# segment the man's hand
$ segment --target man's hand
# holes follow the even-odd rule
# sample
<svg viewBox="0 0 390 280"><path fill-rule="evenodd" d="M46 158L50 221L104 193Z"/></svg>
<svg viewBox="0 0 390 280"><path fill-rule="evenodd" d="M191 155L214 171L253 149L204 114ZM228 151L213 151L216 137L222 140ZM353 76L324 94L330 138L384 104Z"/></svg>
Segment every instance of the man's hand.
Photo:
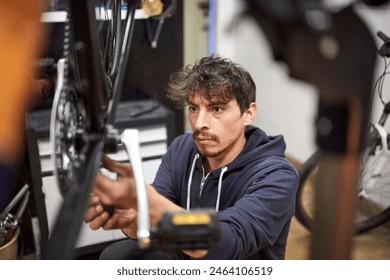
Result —
<svg viewBox="0 0 390 280"><path fill-rule="evenodd" d="M135 182L131 165L118 162L112 160L105 155L102 160L103 167L112 172L117 174L117 178L113 180L105 176L99 172L96 177L94 186L93 191L94 194L99 197L100 202L105 205L112 206L123 209L130 208L137 209L137 196Z"/></svg>
<svg viewBox="0 0 390 280"><path fill-rule="evenodd" d="M113 214L106 211L98 196L94 195L91 195L89 207L88 207L84 216L84 221L89 223L89 227L94 230L95 230L101 227L106 230L128 228L134 228L136 223L137 216L137 212L132 208L120 208L114 207Z"/></svg>
<svg viewBox="0 0 390 280"><path fill-rule="evenodd" d="M128 228L136 228L137 210L136 192L132 170L130 165L126 165L112 160L105 156L102 161L105 168L117 174L117 180L112 180L105 176L99 171L96 177L93 192L90 198L90 202L84 217L84 221L88 222L91 229L95 230L101 227L106 230ZM108 205L113 208L113 212L109 213L103 205Z"/></svg>

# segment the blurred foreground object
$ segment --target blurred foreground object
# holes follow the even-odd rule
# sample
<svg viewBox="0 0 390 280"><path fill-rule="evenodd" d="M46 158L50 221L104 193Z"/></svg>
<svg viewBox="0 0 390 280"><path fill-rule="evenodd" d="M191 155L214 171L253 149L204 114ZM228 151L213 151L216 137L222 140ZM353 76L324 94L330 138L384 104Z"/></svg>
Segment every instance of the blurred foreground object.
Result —
<svg viewBox="0 0 390 280"><path fill-rule="evenodd" d="M156 16L161 14L163 10L164 5L161 0L143 0L142 3L142 8L145 13L146 14L150 16Z"/></svg>
<svg viewBox="0 0 390 280"><path fill-rule="evenodd" d="M24 144L24 114L28 110L35 100L35 96L29 96L29 77L31 77L32 65L33 59L38 57L40 49L43 45L43 26L40 22L40 17L43 10L45 1L0 0L0 42L2 42L0 49L0 60L3 66L0 70L0 107L0 161L12 165L16 163L22 153Z"/></svg>
<svg viewBox="0 0 390 280"><path fill-rule="evenodd" d="M272 48L274 60L286 62L291 77L305 81L315 86L320 96L316 119L316 142L322 153L319 168L318 191L315 202L316 208L311 255L311 259L350 259L351 242L353 231L353 217L355 209L355 189L360 156L365 144L370 114L374 68L376 57L376 48L372 34L354 10L353 3L335 11L323 5L324 1L312 0L279 0L269 1L248 0L248 14L252 15L264 32ZM369 5L378 5L388 1L363 1Z"/></svg>
<svg viewBox="0 0 390 280"><path fill-rule="evenodd" d="M25 114L35 101L36 97L31 94L29 90L33 59L38 57L40 49L44 44L44 29L40 21L41 14L47 1L37 0L33 1L13 0L0 0L0 59L2 67L0 70L0 185L0 209L4 207L10 200L10 187L12 183L12 171L21 159L24 151L24 126Z"/></svg>

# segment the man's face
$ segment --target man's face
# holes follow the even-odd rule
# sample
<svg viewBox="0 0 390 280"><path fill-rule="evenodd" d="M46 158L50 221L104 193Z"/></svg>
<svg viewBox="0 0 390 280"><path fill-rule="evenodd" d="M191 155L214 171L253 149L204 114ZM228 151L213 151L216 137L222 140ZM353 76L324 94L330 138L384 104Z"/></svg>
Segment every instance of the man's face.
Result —
<svg viewBox="0 0 390 280"><path fill-rule="evenodd" d="M201 155L207 158L215 158L220 161L229 158L230 155L234 154L234 157L242 150L244 141L244 133L247 122L246 113L242 114L236 99L233 99L227 102L219 99L215 97L210 100L205 99L201 94L194 93L190 98L188 105L189 120L193 133L193 137Z"/></svg>

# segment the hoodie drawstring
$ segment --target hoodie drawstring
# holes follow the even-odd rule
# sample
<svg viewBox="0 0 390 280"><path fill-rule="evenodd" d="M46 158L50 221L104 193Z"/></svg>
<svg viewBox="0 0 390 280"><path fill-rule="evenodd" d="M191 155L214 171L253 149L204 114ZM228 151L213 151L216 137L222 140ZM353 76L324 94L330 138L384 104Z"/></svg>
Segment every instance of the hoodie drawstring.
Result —
<svg viewBox="0 0 390 280"><path fill-rule="evenodd" d="M224 173L227 171L227 166L223 166L221 170L220 177L219 175L218 187L218 191L216 204L215 211L218 212L219 210L220 199L222 186L222 182Z"/></svg>
<svg viewBox="0 0 390 280"><path fill-rule="evenodd" d="M189 211L190 209L190 204L191 188L193 176L193 173L195 168L196 162L199 158L199 153L197 153L194 158L192 164L188 181L187 190L187 195L186 210ZM224 173L228 170L227 166L223 166L221 169L221 171L218 182L218 190L216 204L215 210L218 212L219 210L220 199L222 187L222 182Z"/></svg>
<svg viewBox="0 0 390 280"><path fill-rule="evenodd" d="M197 153L194 158L192 164L192 165L188 182L187 191L187 197L186 210L189 211L190 207L190 195L192 180L196 162L197 161L199 157L199 153Z"/></svg>

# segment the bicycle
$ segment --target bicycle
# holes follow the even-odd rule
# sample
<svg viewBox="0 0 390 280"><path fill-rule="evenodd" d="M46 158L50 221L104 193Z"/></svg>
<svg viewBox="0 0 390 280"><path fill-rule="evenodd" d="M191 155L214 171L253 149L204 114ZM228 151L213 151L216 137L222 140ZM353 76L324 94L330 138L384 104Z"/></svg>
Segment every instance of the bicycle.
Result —
<svg viewBox="0 0 390 280"><path fill-rule="evenodd" d="M125 72L129 57L134 27L136 9L142 6L141 0L99 0L91 1L69 0L65 2L67 20L64 31L64 54L57 64L57 79L51 117L50 137L53 149L54 174L64 200L49 241L43 250L42 258L47 259L70 259L73 255L73 250L96 173L100 167L100 160L105 152L115 152L120 144L126 147L133 170L137 189L138 209L138 243L140 248L148 248L156 238L160 245L167 248L188 246L188 238L196 239L196 230L192 229L183 236L178 236L173 233L176 225L170 223L170 218L165 221L164 232L150 228L146 191L139 148L138 133L137 129L127 129L120 134L113 125L125 78ZM206 234L198 240L202 248L210 246L218 236L218 230L211 232L208 225L197 225L201 231L206 227ZM160 18L160 28L168 14L174 11L174 0ZM212 213L205 213L210 216L211 229L215 230L216 216ZM152 47L156 47L160 29L158 29ZM168 218L176 213L167 213Z"/></svg>
<svg viewBox="0 0 390 280"><path fill-rule="evenodd" d="M370 123L369 133L366 147L360 161L360 169L356 192L357 193L356 202L355 225L354 235L359 235L386 223L390 218L390 189L388 185L390 178L389 168L387 164L390 158L390 134L387 133L384 127L390 113L390 101L386 102L383 100L382 91L384 80L387 73L388 64L387 60L390 56L390 39L380 30L377 34L384 42L378 51L379 56L383 58L385 63L384 71L377 80L374 86L374 93L376 89L383 104L383 109L382 114L377 123ZM316 174L321 155L321 151L317 151L307 159L299 169L299 175L300 181L296 197L296 211L295 215L298 221L312 233L314 224L314 195L316 186L315 181Z"/></svg>

